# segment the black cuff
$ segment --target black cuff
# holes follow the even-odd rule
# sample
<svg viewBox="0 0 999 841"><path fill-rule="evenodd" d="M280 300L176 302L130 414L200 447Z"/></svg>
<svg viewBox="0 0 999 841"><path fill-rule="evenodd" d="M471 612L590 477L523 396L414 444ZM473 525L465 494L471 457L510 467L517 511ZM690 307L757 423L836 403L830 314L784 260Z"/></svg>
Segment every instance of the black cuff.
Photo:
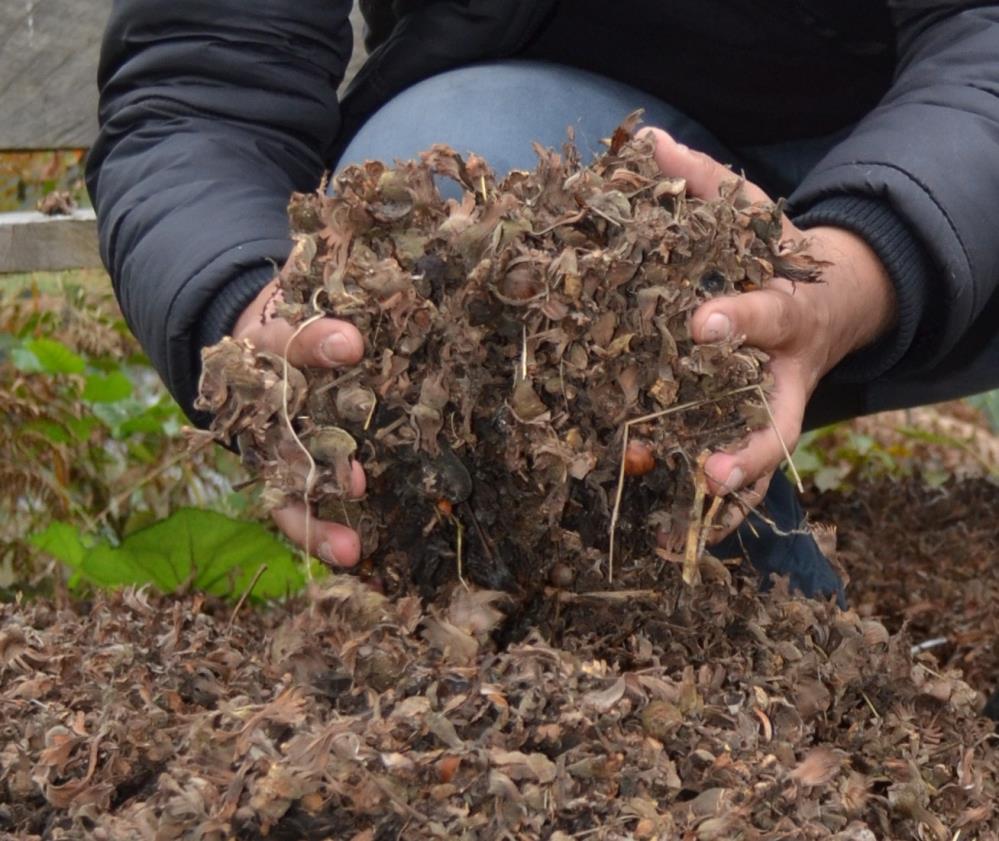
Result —
<svg viewBox="0 0 999 841"><path fill-rule="evenodd" d="M216 344L225 336L230 334L241 313L253 300L264 286L275 277L277 269L272 265L262 265L243 272L221 289L209 306L203 312L196 338L199 354L201 349Z"/></svg>
<svg viewBox="0 0 999 841"><path fill-rule="evenodd" d="M894 368L905 358L907 369L918 348L928 337L920 335L917 340L917 331L927 315L934 265L925 248L907 225L888 204L876 198L844 195L822 200L794 218L795 225L804 229L824 225L842 228L863 238L884 264L896 293L896 323L888 333L871 344L847 356L826 377L828 381L843 383L870 382Z"/></svg>

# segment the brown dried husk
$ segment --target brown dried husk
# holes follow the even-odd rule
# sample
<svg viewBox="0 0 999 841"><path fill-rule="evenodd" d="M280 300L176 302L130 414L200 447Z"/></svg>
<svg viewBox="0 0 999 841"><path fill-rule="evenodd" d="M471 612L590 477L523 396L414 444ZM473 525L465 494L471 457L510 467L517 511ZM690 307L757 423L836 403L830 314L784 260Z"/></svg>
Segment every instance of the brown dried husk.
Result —
<svg viewBox="0 0 999 841"><path fill-rule="evenodd" d="M416 596L390 600L349 575L326 581L305 599L267 611L244 610L231 622L231 608L200 597L158 598L132 589L62 610L44 602L0 605L0 839L52 839L343 839L604 839L906 839L999 838L999 774L993 724L975 714L981 700L955 673L943 670L928 653L913 660L906 633L890 635L879 622L777 591L761 597L753 580L730 578L722 567L697 590L684 587L675 568L665 571L659 593L549 593L549 624L516 633L509 595L456 588L447 603L425 609Z"/></svg>
<svg viewBox="0 0 999 841"><path fill-rule="evenodd" d="M416 582L427 595L459 575L488 588L532 592L545 581L553 564L567 565L585 589L605 576L625 431L650 445L657 468L625 479L615 538L618 580L636 587L650 563L657 529L682 544L693 499L691 475L702 450L730 445L767 421L763 397L765 355L735 339L695 346L687 329L690 313L708 297L759 287L776 273L795 279L815 280L816 265L780 243L781 206L746 203L735 176L715 200L689 198L682 180L663 177L654 160L652 138L632 137L636 114L616 131L606 152L584 168L570 140L561 154L538 147L535 171L513 171L499 182L482 159L436 145L417 161L349 167L335 179L332 194L295 195L290 207L295 248L280 274L281 314L298 326L321 314L346 319L358 326L367 343L364 361L348 369L291 371L287 378L281 359L230 339L205 351L199 407L214 414L213 434L237 441L246 463L266 483L266 498L274 506L307 499L322 518L343 520L361 531L364 552L394 593ZM365 465L369 491L360 506L343 500L355 456ZM443 199L436 181L457 183L461 198Z"/></svg>

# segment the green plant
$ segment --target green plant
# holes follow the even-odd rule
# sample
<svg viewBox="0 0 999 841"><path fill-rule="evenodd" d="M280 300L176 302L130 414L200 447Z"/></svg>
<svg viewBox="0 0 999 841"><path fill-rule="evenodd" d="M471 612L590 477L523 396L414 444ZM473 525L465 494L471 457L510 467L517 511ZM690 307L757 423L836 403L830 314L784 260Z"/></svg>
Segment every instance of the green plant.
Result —
<svg viewBox="0 0 999 841"><path fill-rule="evenodd" d="M95 539L68 522L54 522L31 538L32 544L65 564L72 572L68 583L72 591L90 585L113 588L130 585L152 584L164 593L175 593L190 589L222 597L235 598L252 589L251 599L262 600L284 596L301 588L305 581L303 566L297 557L259 523L238 520L207 510L182 508L165 519L131 533L117 545L106 539Z"/></svg>
<svg viewBox="0 0 999 841"><path fill-rule="evenodd" d="M849 424L841 423L806 432L801 437L792 457L793 464L799 475L821 491L845 489L861 479L878 475L906 473L904 458L908 453L896 447L886 446L871 436L855 431Z"/></svg>
<svg viewBox="0 0 999 841"><path fill-rule="evenodd" d="M116 545L135 531L184 506L212 506L232 514L246 503L231 491L229 479L239 472L234 458L218 448L202 448L192 453L182 432L184 417L162 386L121 319L105 285L95 288L66 280L48 292L32 282L19 288L6 285L0 303L0 398L5 410L0 420L0 506L6 511L0 523L0 586L23 583L39 573L38 550L27 537L56 519Z"/></svg>
<svg viewBox="0 0 999 841"><path fill-rule="evenodd" d="M807 432L801 438L792 458L798 473L819 491L848 490L865 481L884 476L919 476L926 484L937 485L956 473L999 477L999 438L996 420L999 415L999 390L961 401L884 413Z"/></svg>

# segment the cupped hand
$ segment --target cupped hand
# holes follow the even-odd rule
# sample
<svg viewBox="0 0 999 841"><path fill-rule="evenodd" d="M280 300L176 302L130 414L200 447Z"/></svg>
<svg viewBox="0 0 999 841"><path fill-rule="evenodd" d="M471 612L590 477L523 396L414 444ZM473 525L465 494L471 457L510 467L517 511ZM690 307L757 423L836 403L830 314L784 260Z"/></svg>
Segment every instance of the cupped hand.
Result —
<svg viewBox="0 0 999 841"><path fill-rule="evenodd" d="M274 306L280 297L276 279L267 285L241 314L233 329L233 338L249 340L256 348L287 356L289 364L297 368L308 367L332 368L357 363L363 356L364 342L360 332L350 323L332 318L317 319L296 334L296 328L287 321L274 315ZM344 525L307 517L305 504L295 504L272 512L273 521L289 539L308 550L328 563L343 567L353 566L360 560L361 545L358 533ZM350 493L358 498L365 493L365 475L359 463L353 462Z"/></svg>
<svg viewBox="0 0 999 841"><path fill-rule="evenodd" d="M895 318L895 293L883 264L867 243L849 230L833 227L813 227L804 232L784 217L782 241L795 243L806 240L808 255L825 263L820 283L795 283L777 276L762 289L738 295L715 298L701 305L691 317L691 331L695 342L708 343L737 336L770 355L769 367L775 383L768 397L774 423L751 434L736 450L713 453L704 465L709 488L714 495L739 493L742 505L731 507L711 538L716 542L734 529L743 518L745 510L761 501L772 475L800 437L805 408L820 379L846 355L873 342L890 328ZM661 129L648 129L656 139L655 158L665 175L685 178L688 194L704 199L717 199L720 185L738 176L706 154L686 148ZM758 186L744 181L742 195L754 202L770 200Z"/></svg>

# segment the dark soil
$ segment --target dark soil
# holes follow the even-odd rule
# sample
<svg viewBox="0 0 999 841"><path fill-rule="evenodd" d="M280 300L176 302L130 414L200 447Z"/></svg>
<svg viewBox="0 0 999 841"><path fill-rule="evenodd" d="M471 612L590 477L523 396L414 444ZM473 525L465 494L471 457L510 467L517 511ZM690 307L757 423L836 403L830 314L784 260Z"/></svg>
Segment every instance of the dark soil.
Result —
<svg viewBox="0 0 999 841"><path fill-rule="evenodd" d="M986 692L999 688L999 481L975 477L930 488L917 476L905 479L885 478L867 483L853 493L816 495L809 509L816 516L838 525L839 558L852 580L849 589L849 601L860 614L881 616L892 633L905 627L915 643L937 641L931 650L942 668L960 669L971 685Z"/></svg>

